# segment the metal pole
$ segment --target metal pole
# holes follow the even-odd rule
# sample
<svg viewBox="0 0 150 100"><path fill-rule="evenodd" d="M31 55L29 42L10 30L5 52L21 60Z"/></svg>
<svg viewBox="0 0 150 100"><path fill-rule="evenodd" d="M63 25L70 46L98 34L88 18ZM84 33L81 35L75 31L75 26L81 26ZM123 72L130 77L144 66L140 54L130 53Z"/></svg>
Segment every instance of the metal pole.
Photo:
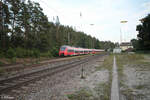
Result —
<svg viewBox="0 0 150 100"><path fill-rule="evenodd" d="M120 29L120 45L122 42L122 35L121 26Z"/></svg>
<svg viewBox="0 0 150 100"><path fill-rule="evenodd" d="M120 21L121 24L124 24L127 23L128 21L126 21L124 20L124 21ZM123 38L122 38L123 37L122 31L120 30L121 31L121 37L122 39L120 40L123 41ZM127 41L124 39L125 42ZM125 35L124 36L125 36ZM124 37L125 38L125 37Z"/></svg>
<svg viewBox="0 0 150 100"><path fill-rule="evenodd" d="M83 66L85 65L82 65L81 74L81 79L84 79L84 70Z"/></svg>
<svg viewBox="0 0 150 100"><path fill-rule="evenodd" d="M70 45L70 33L68 31L68 45Z"/></svg>

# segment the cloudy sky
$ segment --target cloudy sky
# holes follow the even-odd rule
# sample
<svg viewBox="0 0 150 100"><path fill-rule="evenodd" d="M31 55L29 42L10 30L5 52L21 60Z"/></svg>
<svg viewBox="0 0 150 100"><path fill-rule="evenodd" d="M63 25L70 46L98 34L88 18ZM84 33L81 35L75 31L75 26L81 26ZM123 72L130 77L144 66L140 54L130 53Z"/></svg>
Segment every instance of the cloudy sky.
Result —
<svg viewBox="0 0 150 100"><path fill-rule="evenodd" d="M53 21L53 17L54 17L58 16L61 24L66 25L72 26L73 27L78 31L84 31L85 33L95 37L99 39L100 40L109 40L115 42L120 42L120 36L122 41L130 41L130 39L135 38L137 34L136 29L136 25L140 24L139 19L140 19L146 16L150 13L150 0L32 0L38 2L39 2L44 12L48 17L49 21ZM125 20L129 22L123 24L119 21L124 21ZM80 14L81 12L82 16L80 18Z"/></svg>

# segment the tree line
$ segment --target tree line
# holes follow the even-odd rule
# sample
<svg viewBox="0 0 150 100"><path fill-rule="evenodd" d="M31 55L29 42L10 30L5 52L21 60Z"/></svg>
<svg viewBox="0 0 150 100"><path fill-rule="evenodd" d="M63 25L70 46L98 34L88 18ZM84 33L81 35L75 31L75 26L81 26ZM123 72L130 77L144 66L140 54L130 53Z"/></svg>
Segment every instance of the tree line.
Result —
<svg viewBox="0 0 150 100"><path fill-rule="evenodd" d="M0 31L1 29L0 36L0 56L7 56L28 57L35 56L37 57L41 55L50 56L57 56L60 46L66 44L64 45L69 45L78 47L89 48L103 49L114 48L115 44L109 41L100 41L94 37L91 36L84 33L85 32L77 31L69 26L62 25L58 23L49 22L47 16L43 13L43 9L41 8L39 3L28 0L29 1L23 0L1 0L0 3Z"/></svg>
<svg viewBox="0 0 150 100"><path fill-rule="evenodd" d="M137 25L136 29L138 32L138 36L137 34L138 39L132 39L131 41L135 49L135 50L142 51L150 51L150 14L147 15L147 16L140 20L141 22L141 24Z"/></svg>

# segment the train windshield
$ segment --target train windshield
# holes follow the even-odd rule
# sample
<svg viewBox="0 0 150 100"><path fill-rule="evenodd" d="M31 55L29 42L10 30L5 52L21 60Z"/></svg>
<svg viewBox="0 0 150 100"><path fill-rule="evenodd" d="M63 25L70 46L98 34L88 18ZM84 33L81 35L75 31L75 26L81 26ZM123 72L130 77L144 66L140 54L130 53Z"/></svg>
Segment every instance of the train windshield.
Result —
<svg viewBox="0 0 150 100"><path fill-rule="evenodd" d="M63 51L67 48L65 47L61 47L60 50Z"/></svg>

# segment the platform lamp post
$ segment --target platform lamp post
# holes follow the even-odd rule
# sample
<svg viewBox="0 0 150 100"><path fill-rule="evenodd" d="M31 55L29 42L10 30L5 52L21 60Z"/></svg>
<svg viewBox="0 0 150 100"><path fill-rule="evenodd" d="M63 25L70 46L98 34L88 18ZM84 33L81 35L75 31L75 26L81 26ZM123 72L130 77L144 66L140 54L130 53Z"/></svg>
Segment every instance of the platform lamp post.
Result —
<svg viewBox="0 0 150 100"><path fill-rule="evenodd" d="M120 26L120 45L122 42L122 31ZM124 24L128 22L128 21L123 20L119 22L122 24Z"/></svg>
<svg viewBox="0 0 150 100"><path fill-rule="evenodd" d="M92 41L91 46L94 47L94 43L92 39ZM94 26L94 24L90 24L90 26Z"/></svg>

